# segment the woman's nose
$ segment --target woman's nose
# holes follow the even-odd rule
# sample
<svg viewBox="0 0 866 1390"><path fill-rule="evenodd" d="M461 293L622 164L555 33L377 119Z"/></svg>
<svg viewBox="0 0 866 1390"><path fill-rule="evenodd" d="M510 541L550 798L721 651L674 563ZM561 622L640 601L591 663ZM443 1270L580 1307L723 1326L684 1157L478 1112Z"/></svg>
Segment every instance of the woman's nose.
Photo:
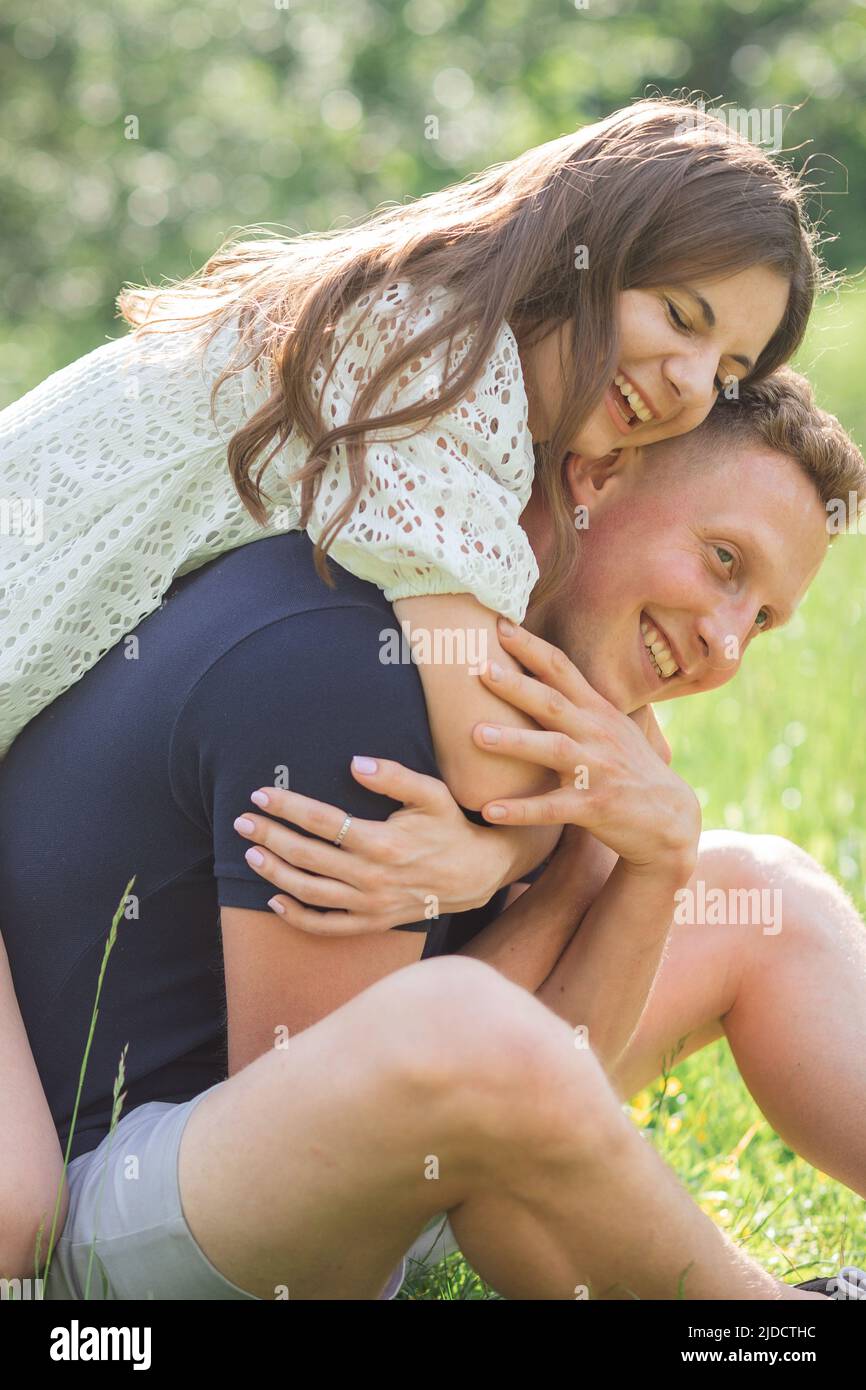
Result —
<svg viewBox="0 0 866 1390"><path fill-rule="evenodd" d="M699 406L713 400L717 392L716 380L719 373L719 359L716 352L705 349L681 355L669 361L666 372L668 380L678 397L680 407Z"/></svg>

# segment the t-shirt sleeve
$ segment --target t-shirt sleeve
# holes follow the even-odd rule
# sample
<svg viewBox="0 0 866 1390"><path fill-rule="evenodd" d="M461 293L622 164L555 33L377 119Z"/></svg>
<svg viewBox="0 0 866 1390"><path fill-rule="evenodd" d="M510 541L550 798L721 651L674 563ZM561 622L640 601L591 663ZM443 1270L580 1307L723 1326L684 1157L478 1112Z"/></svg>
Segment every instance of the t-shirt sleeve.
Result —
<svg viewBox="0 0 866 1390"><path fill-rule="evenodd" d="M276 784L334 805L354 816L383 821L400 805L363 788L350 774L352 755L381 756L432 776L439 777L419 674L414 664L386 664L380 658L389 625L387 610L359 604L296 614L280 619L248 635L211 666L188 695L175 723L170 752L170 774L175 797L185 814L211 828L219 905L265 910L276 889L249 868L243 855L251 844L232 827L236 817L246 811L260 814L249 800L252 790ZM437 924L432 918L404 928L426 932Z"/></svg>
<svg viewBox="0 0 866 1390"><path fill-rule="evenodd" d="M334 560L359 578L377 584L389 602L412 596L470 592L487 608L520 622L540 572L519 518L529 499L534 469L527 400L516 341L504 322L483 370L464 397L426 422L370 430L363 448L365 487L330 548ZM372 306L364 296L339 319L331 341L334 363L329 376L320 362L312 381L326 427L346 423L357 392L392 349L408 336L414 338L455 303L451 290L432 292L414 304L408 282L398 281ZM439 395L445 379L458 370L472 346L473 332L465 330L447 352L447 341L418 353L365 413L378 416ZM315 541L351 492L345 441L333 446L306 530Z"/></svg>

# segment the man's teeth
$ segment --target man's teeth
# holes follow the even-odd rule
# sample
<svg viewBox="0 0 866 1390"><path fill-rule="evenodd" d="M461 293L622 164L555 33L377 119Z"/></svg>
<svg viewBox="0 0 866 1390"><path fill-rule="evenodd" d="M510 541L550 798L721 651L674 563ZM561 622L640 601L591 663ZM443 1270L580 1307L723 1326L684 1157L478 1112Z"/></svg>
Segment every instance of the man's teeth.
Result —
<svg viewBox="0 0 866 1390"><path fill-rule="evenodd" d="M617 374L614 379L617 386L641 422L645 423L653 419L653 414L633 385L626 380L622 374Z"/></svg>
<svg viewBox="0 0 866 1390"><path fill-rule="evenodd" d="M668 648L655 627L646 621L641 621L641 631L644 639L644 643L660 675L667 679L680 670Z"/></svg>

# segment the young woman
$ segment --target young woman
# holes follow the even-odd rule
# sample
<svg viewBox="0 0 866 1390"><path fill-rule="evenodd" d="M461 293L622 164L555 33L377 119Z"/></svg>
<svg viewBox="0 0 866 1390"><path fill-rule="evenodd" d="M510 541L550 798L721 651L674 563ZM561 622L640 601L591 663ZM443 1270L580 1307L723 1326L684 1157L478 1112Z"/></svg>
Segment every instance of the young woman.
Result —
<svg viewBox="0 0 866 1390"><path fill-rule="evenodd" d="M229 245L188 281L123 292L119 308L136 332L99 348L56 374L0 414L4 493L34 503L38 534L7 538L0 567L0 757L20 730L159 604L173 579L232 547L296 526L308 529L326 582L328 557L380 586L411 629L472 629L486 658L514 666L495 629L497 612L521 621L530 591L541 605L569 574L578 535L559 480L567 453L596 457L685 432L701 422L721 390L767 375L797 350L823 273L795 175L688 102L643 101L470 179L336 233ZM467 665L420 665L439 767L456 802L475 810L494 796L524 795L547 784L544 773L478 750L467 735L481 720L530 723L475 679ZM47 1209L60 1155L43 1151L39 1165L14 1128L0 1127L12 1139L0 1158L0 1212L18 1214L6 1249L29 1248L33 1212ZM550 500L557 537L552 564L541 580L519 520L536 471ZM4 1068L0 1108L32 1093L33 1070ZM539 837L514 838L510 879L538 860Z"/></svg>

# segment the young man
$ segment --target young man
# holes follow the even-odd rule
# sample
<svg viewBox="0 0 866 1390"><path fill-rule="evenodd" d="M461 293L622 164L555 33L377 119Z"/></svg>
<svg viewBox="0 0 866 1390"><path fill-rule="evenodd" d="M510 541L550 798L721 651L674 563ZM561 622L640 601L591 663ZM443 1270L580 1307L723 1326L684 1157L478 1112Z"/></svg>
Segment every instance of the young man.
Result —
<svg viewBox="0 0 866 1390"><path fill-rule="evenodd" d="M108 920L132 873L135 894L111 958L79 1121L69 1211L46 1296L80 1298L93 1234L114 1298L337 1298L394 1296L405 1251L432 1215L446 1210L466 1257L507 1298L570 1298L584 1285L596 1296L804 1298L816 1295L778 1283L720 1233L621 1113L620 1095L658 1068L660 1042L674 1024L699 1046L737 1017L737 1058L774 1124L800 1127L801 1151L864 1194L863 1084L852 1059L862 1048L866 974L859 923L812 862L774 841L769 866L743 842L709 845L694 866L698 825L688 791L650 748L626 712L659 697L640 627L647 612L676 646L682 693L722 683L739 662L720 666L723 636L747 645L763 609L782 622L803 595L827 548L825 494L866 493L862 461L841 431L828 427L792 378L776 388L790 429L767 441L759 399L744 438L715 443L717 462L683 465L672 448L645 469L571 470L575 492L594 506L573 588L549 620L594 690L597 747L582 746L617 789L588 828L620 857L587 911L585 850L568 835L533 889L454 954L420 964L417 932L335 939L307 936L264 910L274 891L249 869L232 823L253 791L288 766L294 790L378 819L389 807L347 775L352 754L373 754L435 775L417 670L379 661L380 632L391 611L377 590L342 574L336 596L315 579L307 538L293 535L248 546L179 581L165 606L139 626L135 662L117 647L20 735L0 774L0 911L14 982L52 1113L64 1139ZM755 938L706 963L703 992L689 983L689 964L672 951L644 1011L670 924L674 894L693 870L709 884L780 881L798 888L775 958ZM781 1085L763 1053L768 1004L759 991L772 964ZM114 1137L106 1138L117 1059L128 1041L126 1115ZM812 1009L817 980L828 1015L805 1059L795 1015ZM225 1063L217 905L221 910L228 1016L229 1079ZM543 562L546 515L536 500L527 528ZM674 809L668 829L641 822L652 803ZM447 921L430 932L425 957L447 948ZM651 1012L673 958L668 1014ZM588 1026L591 1049L575 1048L572 1021ZM104 1162L113 1173L99 1201Z"/></svg>
<svg viewBox="0 0 866 1390"><path fill-rule="evenodd" d="M605 917L601 899L576 933L573 925L608 874L616 856L573 838L562 847L559 895L550 876L493 926L470 940L458 918L445 947L478 957L533 993L572 1026L582 1026L622 1100L659 1075L664 1057L681 1059L725 1034L754 1097L774 1126L798 1152L866 1196L863 1123L855 1119L863 1089L866 934L850 900L810 857L779 837L710 832L702 836L698 866L680 896L672 930L668 905L653 920L648 883L640 884L631 919L620 896L615 912ZM571 462L572 497L592 513L572 591L574 602L528 625L571 655L590 683L623 710L723 684L735 672L747 647L766 627L786 622L799 580L801 594L825 554L827 503L852 491L863 500L864 462L834 420L816 413L803 379L787 372L749 395L734 413L721 404L695 435L650 449L640 461L624 453L615 467ZM580 679L524 633L508 650L582 708L554 722L540 693L520 693L532 683L504 678L521 708L570 738L561 752L562 790L545 801L545 815L528 803L513 803L506 823L528 819L588 823L588 789L573 787L587 721L599 716ZM285 891L306 902L329 902L327 895L309 896L288 831L246 809L266 858L259 872L281 884L278 855L293 857ZM358 876L378 863L390 829L353 822L344 842ZM418 806L424 804L423 782L385 764L365 784ZM664 631L678 659L667 660L664 680L646 668L648 620ZM645 852L659 807L646 800L644 786L630 813ZM540 559L550 541L549 515L535 504L523 519ZM503 727L495 748L526 756L550 735L514 735ZM424 816L399 813L401 835L423 863ZM329 923L285 896L285 921L309 929ZM424 879L391 867L391 921L395 910L394 879L423 902ZM271 813L297 821L305 809L272 793ZM340 898L341 930L354 929L351 899ZM802 1040L807 1018L819 1044L804 1056ZM366 931L380 927L364 900L358 909ZM456 861L458 841L439 854ZM334 809L334 834L344 817ZM428 869L426 891L436 886Z"/></svg>

